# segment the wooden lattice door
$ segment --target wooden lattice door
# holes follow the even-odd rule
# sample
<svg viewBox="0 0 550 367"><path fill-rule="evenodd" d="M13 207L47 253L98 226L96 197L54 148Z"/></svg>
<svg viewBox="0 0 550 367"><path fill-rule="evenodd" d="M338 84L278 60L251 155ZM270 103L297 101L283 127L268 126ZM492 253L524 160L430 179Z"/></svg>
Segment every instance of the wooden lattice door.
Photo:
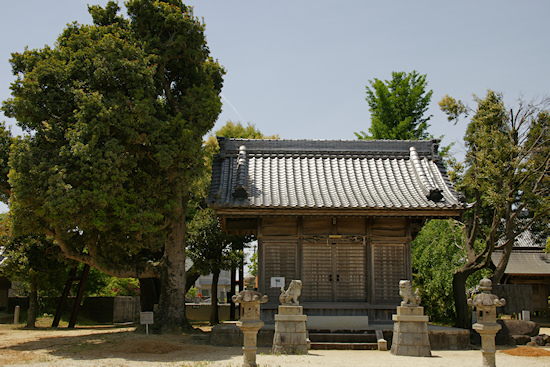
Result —
<svg viewBox="0 0 550 367"><path fill-rule="evenodd" d="M364 244L350 243L304 243L302 258L302 276L303 288L302 293L304 301L366 301L366 253Z"/></svg>
<svg viewBox="0 0 550 367"><path fill-rule="evenodd" d="M336 288L336 293L337 301L366 301L366 252L365 245L356 243L352 243L348 244L344 243L335 245L336 256L335 259L337 283Z"/></svg>
<svg viewBox="0 0 550 367"><path fill-rule="evenodd" d="M280 293L280 288L270 288L270 281L272 277L285 277L286 286L288 286L291 280L297 279L296 259L297 257L297 242L268 241L264 241L263 245L264 257L264 276L265 292L268 296L269 302L278 303Z"/></svg>
<svg viewBox="0 0 550 367"><path fill-rule="evenodd" d="M399 281L403 279L408 279L407 272L407 266L406 249L405 244L386 244L376 243L373 245L374 277L373 281L374 291L374 297L376 302L385 303L394 303L400 300L399 291Z"/></svg>

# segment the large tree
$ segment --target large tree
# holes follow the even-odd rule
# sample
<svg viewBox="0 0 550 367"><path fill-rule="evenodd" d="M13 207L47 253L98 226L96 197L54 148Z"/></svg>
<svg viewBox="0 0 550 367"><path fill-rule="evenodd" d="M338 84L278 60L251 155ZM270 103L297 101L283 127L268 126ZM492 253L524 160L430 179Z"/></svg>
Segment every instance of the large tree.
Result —
<svg viewBox="0 0 550 367"><path fill-rule="evenodd" d="M221 109L220 94L224 69L210 57L204 32L206 28L180 0L131 0L126 3L128 19L118 15L119 7L112 1L104 8L97 6L89 7L94 25L69 24L59 37L55 46L12 54L11 63L16 80L11 87L13 97L2 104L6 115L17 119L19 125L30 134L15 146L10 161L11 204L17 231L45 233L55 239L67 257L90 265L108 274L119 277L160 278L162 286L159 305L155 320L157 329L178 329L186 326L185 311L185 248L186 214L190 186L197 172L196 167L204 163L201 139L212 127Z"/></svg>
<svg viewBox="0 0 550 367"><path fill-rule="evenodd" d="M490 266L492 253L497 249L503 250L503 255L492 275L493 284L497 284L503 275L516 238L524 232L548 220L550 209L550 124L549 100L545 100L540 103L528 103L520 101L516 111L507 109L504 104L502 95L489 90L484 98L475 97L477 107L469 124L464 138L467 150L463 174L456 187L465 194L468 200L473 203L471 209L465 216L465 234L463 247L466 253L466 263L453 274L453 290L457 315L457 326L466 328L470 326L465 283L468 277L479 270ZM446 96L440 104L444 111L452 111L457 106L465 106L460 102ZM458 118L460 114L450 114L451 118Z"/></svg>
<svg viewBox="0 0 550 367"><path fill-rule="evenodd" d="M382 81L378 79L370 80L370 87L366 86L367 94L367 100L371 114L371 125L368 130L369 134L362 131L354 134L360 139L378 139L415 140L426 139L431 136L427 133L428 122L432 116L425 116L433 93L432 89L427 91L426 75L420 75L415 70L410 73L402 72L393 72L391 80Z"/></svg>

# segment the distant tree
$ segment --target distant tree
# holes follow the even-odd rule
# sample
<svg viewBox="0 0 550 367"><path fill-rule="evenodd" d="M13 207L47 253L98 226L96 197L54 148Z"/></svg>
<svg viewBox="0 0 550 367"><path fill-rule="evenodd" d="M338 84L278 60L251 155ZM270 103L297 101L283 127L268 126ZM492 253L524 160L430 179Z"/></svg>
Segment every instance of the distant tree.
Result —
<svg viewBox="0 0 550 367"><path fill-rule="evenodd" d="M30 134L16 145L10 159L11 206L19 233L46 233L56 240L66 257L88 264L108 274L119 277L157 278L161 280L160 300L155 318L155 331L179 330L189 326L185 317L185 246L186 212L191 184L204 160L202 138L213 126L221 109L220 93L223 81L224 69L210 57L205 35L205 26L181 0L128 0L126 4L128 18L117 15L120 7L112 0L105 8L89 6L94 25L69 24L53 47L14 53L10 61L16 79L11 87L13 96L2 104L5 114L16 119L19 125Z"/></svg>
<svg viewBox="0 0 550 367"><path fill-rule="evenodd" d="M239 122L228 121L225 125L208 137L205 143L205 163L201 168L201 173L193 183L190 203L188 208L189 232L190 232L188 253L194 264L191 269L197 277L201 274L205 275L211 273L213 274L212 293L212 306L210 320L211 325L219 322L217 299L217 286L220 270L233 270L244 265L244 245L252 240L251 236L244 236L228 235L222 231L215 214L212 210L207 209L206 200L210 183L212 162L212 156L220 150L215 135L230 138L261 139L279 139L279 135L266 136L250 122L245 127Z"/></svg>
<svg viewBox="0 0 550 367"><path fill-rule="evenodd" d="M228 120L224 126L223 126L212 135L209 135L205 144L208 150L212 154L217 153L219 149L218 143L216 137L252 139L280 139L278 134L267 136L262 133L255 125L249 122L245 127L241 122L235 122Z"/></svg>
<svg viewBox="0 0 550 367"><path fill-rule="evenodd" d="M211 293L211 306L210 323L214 325L219 323L217 294L220 271L230 269L233 264L242 262L244 244L250 242L250 237L246 236L235 236L229 235L222 230L215 212L210 209L205 209L196 213L193 219L188 226L188 232L187 251L194 264L203 275L213 274Z"/></svg>
<svg viewBox="0 0 550 367"><path fill-rule="evenodd" d="M465 215L465 228L464 247L467 262L453 274L453 288L457 317L456 325L465 328L470 326L466 292L466 282L469 276L491 265L491 254L497 249L503 250L503 254L492 275L493 284L497 284L504 273L516 238L539 223L547 223L550 213L550 112L548 108L550 100L546 99L539 103L527 103L520 100L516 112L507 109L504 105L502 95L489 90L484 98L475 97L477 107L468 127L464 138L467 150L464 166L464 172L456 186L472 204L472 208ZM443 106L463 104L446 96Z"/></svg>
<svg viewBox="0 0 550 367"><path fill-rule="evenodd" d="M431 138L427 132L428 122L432 116L425 116L433 93L433 90L426 91L427 86L426 75L420 75L415 71L410 73L402 72L393 72L391 80L384 81L376 79L369 81L370 85L366 87L367 91L367 100L371 114L371 123L368 134L363 131L354 134L360 139L385 139L408 140L418 140Z"/></svg>

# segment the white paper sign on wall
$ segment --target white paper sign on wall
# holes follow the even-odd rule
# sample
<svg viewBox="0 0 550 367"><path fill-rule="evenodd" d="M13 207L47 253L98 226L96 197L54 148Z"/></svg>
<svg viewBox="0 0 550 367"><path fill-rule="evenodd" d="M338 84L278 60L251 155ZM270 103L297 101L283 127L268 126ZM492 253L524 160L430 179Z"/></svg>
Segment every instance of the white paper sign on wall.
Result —
<svg viewBox="0 0 550 367"><path fill-rule="evenodd" d="M285 283L285 277L271 277L271 288L279 288L284 287Z"/></svg>

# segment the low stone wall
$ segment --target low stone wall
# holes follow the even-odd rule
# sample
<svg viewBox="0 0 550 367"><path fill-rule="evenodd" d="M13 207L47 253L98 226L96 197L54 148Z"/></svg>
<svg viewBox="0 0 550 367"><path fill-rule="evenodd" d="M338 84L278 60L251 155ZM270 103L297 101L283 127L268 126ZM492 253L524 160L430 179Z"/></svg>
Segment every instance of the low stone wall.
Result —
<svg viewBox="0 0 550 367"><path fill-rule="evenodd" d="M198 304L186 303L186 316L188 320L197 321L208 321L210 318L210 314L211 304ZM229 304L222 304L218 306L218 314L220 320L229 320L230 306Z"/></svg>
<svg viewBox="0 0 550 367"><path fill-rule="evenodd" d="M212 328L210 339L210 344L217 346L243 346L243 333L236 325L236 321L227 321ZM275 328L274 324L265 324L259 331L257 337L257 347L272 347Z"/></svg>
<svg viewBox="0 0 550 367"><path fill-rule="evenodd" d="M428 325L428 334L430 345L432 350L462 350L471 348L470 341L470 330L447 327ZM226 322L215 326L212 330L210 340L212 345L221 346L243 346L243 335L234 322ZM258 334L258 347L272 347L275 328L274 324L265 324L260 330ZM383 330L383 334L388 343L390 349L393 336L393 325L382 326L378 325L372 329L379 329Z"/></svg>
<svg viewBox="0 0 550 367"><path fill-rule="evenodd" d="M471 348L470 339L470 330L465 329L428 325L428 334L431 350L463 350Z"/></svg>

